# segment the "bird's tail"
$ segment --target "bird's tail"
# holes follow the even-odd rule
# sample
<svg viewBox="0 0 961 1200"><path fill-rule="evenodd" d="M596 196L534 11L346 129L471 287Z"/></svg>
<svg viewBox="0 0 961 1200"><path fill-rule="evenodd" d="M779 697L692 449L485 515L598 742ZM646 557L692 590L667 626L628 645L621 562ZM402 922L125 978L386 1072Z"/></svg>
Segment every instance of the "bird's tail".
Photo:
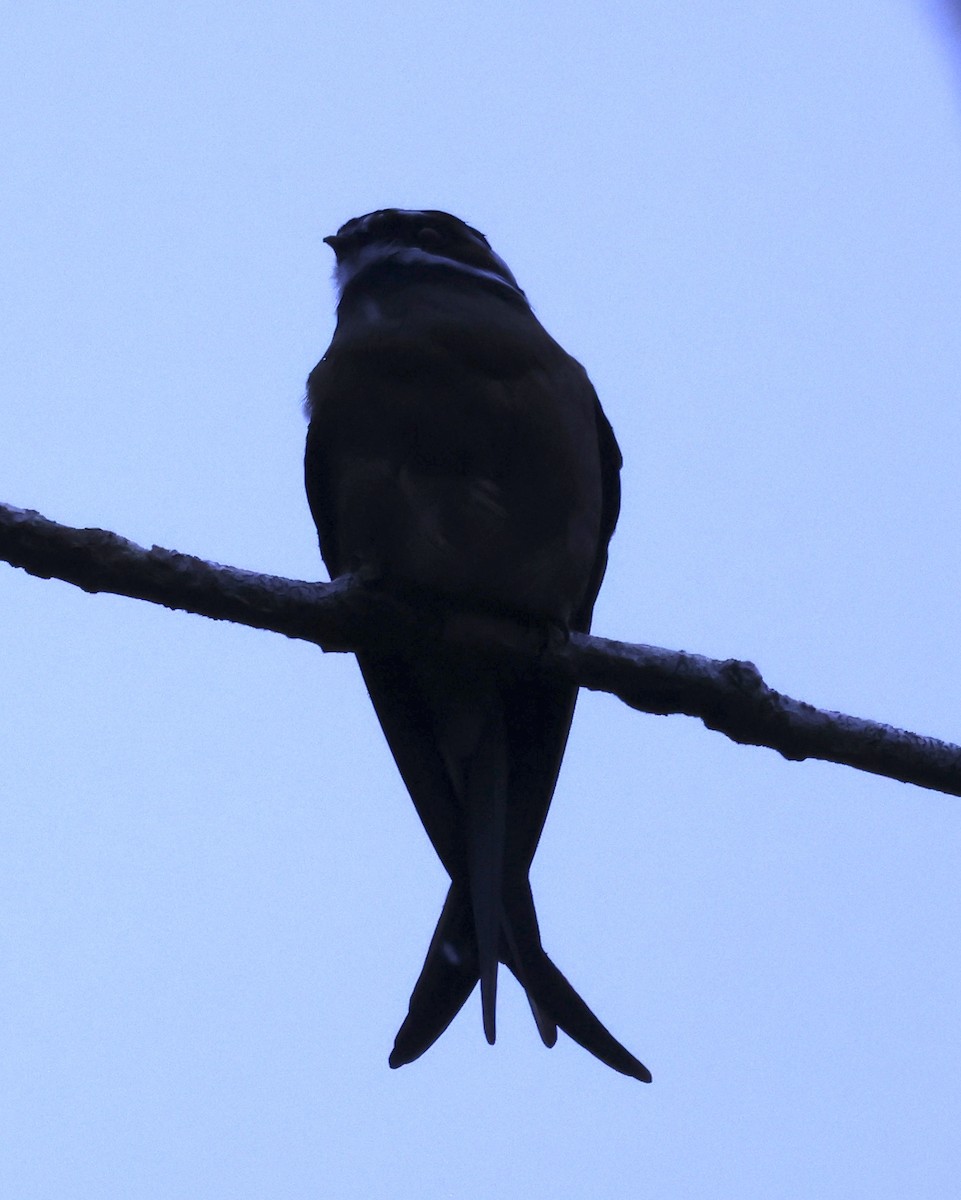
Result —
<svg viewBox="0 0 961 1200"><path fill-rule="evenodd" d="M558 1027L612 1069L647 1083L652 1079L649 1070L607 1031L542 948L530 887L527 880L504 890L498 955L524 987L542 1040L549 1047L555 1043ZM389 1066L396 1068L416 1060L440 1037L470 995L480 975L477 939L469 886L454 882L451 886L422 969L410 999L409 1012L395 1040Z"/></svg>
<svg viewBox="0 0 961 1200"><path fill-rule="evenodd" d="M495 690L487 706L487 714L470 759L464 766L461 778L461 802L465 817L467 838L467 867L480 982L483 1026L488 1043L493 1044L496 1037L495 1019L497 979L503 918L503 886L508 793L507 741L502 708Z"/></svg>

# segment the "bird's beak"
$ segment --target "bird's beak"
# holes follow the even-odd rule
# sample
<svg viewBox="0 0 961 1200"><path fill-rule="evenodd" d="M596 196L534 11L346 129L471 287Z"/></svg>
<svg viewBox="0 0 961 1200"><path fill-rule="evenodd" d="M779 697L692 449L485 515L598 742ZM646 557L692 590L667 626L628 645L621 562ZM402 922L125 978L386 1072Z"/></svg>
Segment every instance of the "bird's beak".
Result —
<svg viewBox="0 0 961 1200"><path fill-rule="evenodd" d="M336 234L332 235L329 235L323 238L323 242L331 247L336 255L343 244L345 239Z"/></svg>

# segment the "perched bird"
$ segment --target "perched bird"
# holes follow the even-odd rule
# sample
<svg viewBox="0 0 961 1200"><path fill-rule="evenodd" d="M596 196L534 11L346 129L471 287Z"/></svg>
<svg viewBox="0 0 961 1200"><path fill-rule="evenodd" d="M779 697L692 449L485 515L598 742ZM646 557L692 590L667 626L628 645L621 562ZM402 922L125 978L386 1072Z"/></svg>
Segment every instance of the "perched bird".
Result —
<svg viewBox="0 0 961 1200"><path fill-rule="evenodd" d="M584 370L543 329L508 267L480 232L445 212L386 209L351 220L326 240L335 253L339 301L333 342L308 379L307 493L324 560L333 578L354 573L372 586L394 591L436 613L464 611L519 619L540 628L588 631L619 508L620 450ZM613 1069L647 1082L651 1074L602 1025L543 950L528 875L553 793L573 714L577 687L478 659L456 664L439 651L358 653L358 661L381 726L427 834L451 879L448 895L389 1061L394 1068L418 1058L445 1030L480 980L484 1034L494 1043L498 964L505 963L526 991L541 1038L548 1047L556 1042L558 1027Z"/></svg>

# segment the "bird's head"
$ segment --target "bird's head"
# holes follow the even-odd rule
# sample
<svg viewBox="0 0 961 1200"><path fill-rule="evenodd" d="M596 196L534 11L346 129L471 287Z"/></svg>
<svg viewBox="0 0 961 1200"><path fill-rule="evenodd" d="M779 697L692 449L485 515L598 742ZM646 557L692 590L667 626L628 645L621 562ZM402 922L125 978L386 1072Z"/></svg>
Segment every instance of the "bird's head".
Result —
<svg viewBox="0 0 961 1200"><path fill-rule="evenodd" d="M505 262L493 251L484 235L453 215L437 210L383 209L349 220L336 233L323 239L337 255L336 280L341 297L353 281L373 268L383 264L425 266L457 271L502 285L521 297L523 293Z"/></svg>

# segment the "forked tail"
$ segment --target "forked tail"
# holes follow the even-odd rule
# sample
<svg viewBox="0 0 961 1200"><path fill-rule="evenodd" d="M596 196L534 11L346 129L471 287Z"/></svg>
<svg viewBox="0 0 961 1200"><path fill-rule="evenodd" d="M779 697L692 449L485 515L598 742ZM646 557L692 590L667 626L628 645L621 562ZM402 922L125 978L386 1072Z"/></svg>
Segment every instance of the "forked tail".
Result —
<svg viewBox="0 0 961 1200"><path fill-rule="evenodd" d="M644 1082L651 1082L650 1071L607 1031L542 948L530 886L525 882L507 890L503 902L498 955L524 987L541 1036L546 1046L554 1045L558 1027L604 1063L619 1072ZM397 1035L389 1063L394 1069L417 1059L441 1036L468 998L479 978L479 958L469 886L452 883L423 967L410 999L409 1013Z"/></svg>

